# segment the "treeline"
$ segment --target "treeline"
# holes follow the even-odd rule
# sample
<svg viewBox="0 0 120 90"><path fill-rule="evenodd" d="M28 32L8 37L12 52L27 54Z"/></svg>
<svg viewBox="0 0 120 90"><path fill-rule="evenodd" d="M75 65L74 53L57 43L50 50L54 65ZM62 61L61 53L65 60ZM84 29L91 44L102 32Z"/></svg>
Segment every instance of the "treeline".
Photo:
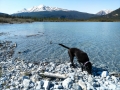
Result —
<svg viewBox="0 0 120 90"><path fill-rule="evenodd" d="M45 18L47 17L39 18L34 17L20 16L13 16L6 14L1 14L0 12L0 23L12 23L10 24L15 23L23 23L28 22L26 23L37 22L111 22L120 21L120 16L116 16L112 17L108 16L104 16L100 17L102 16L98 17L94 17L89 19L70 19L63 17L49 17Z"/></svg>
<svg viewBox="0 0 120 90"><path fill-rule="evenodd" d="M14 23L18 23L29 22L73 22L86 21L83 19L70 19L62 17L56 17L58 18L54 17L47 17L49 18L44 17L42 18L30 17L24 16L26 17L22 16L18 16L4 15L0 15L0 23L12 23L10 24Z"/></svg>
<svg viewBox="0 0 120 90"><path fill-rule="evenodd" d="M51 17L47 18L46 17L42 18L38 18L34 17L35 18L31 18L35 21L46 22L73 22L82 21L86 21L83 19L74 19L62 18L58 17L58 18Z"/></svg>
<svg viewBox="0 0 120 90"><path fill-rule="evenodd" d="M12 24L13 23L17 23L30 22L34 22L34 20L32 18L28 17L17 16L13 16L6 14L0 13L0 23L8 23Z"/></svg>

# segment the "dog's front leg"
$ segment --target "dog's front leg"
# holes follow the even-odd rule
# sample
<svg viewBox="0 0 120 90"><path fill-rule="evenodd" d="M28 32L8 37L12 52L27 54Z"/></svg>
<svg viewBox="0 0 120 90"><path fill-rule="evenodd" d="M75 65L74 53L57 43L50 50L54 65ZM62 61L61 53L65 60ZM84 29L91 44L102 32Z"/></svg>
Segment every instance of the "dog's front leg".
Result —
<svg viewBox="0 0 120 90"><path fill-rule="evenodd" d="M79 62L79 63L81 67L83 73L83 71L84 67L82 63Z"/></svg>
<svg viewBox="0 0 120 90"><path fill-rule="evenodd" d="M69 52L68 52L70 59L71 65L72 63L73 68L77 68L76 67L73 62L74 56L71 56L73 55Z"/></svg>
<svg viewBox="0 0 120 90"><path fill-rule="evenodd" d="M82 66L81 65L82 71L83 72L84 67Z"/></svg>

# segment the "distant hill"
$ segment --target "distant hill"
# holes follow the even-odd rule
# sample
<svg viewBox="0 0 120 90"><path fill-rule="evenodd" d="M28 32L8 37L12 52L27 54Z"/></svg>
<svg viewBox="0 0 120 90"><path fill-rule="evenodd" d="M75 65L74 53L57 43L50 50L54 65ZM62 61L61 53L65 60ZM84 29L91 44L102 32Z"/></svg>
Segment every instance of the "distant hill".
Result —
<svg viewBox="0 0 120 90"><path fill-rule="evenodd" d="M44 18L53 18L68 19L86 19L97 16L98 15L93 14L85 13L72 10L62 9L63 8L52 7L41 5L37 6L35 6L29 9L24 9L20 11L19 11L16 13L11 15L16 16L21 16L25 17L23 16L29 17Z"/></svg>
<svg viewBox="0 0 120 90"><path fill-rule="evenodd" d="M10 17L10 15L5 13L1 13L0 11L0 17Z"/></svg>
<svg viewBox="0 0 120 90"><path fill-rule="evenodd" d="M120 8L117 9L106 15L95 17L94 17L88 20L97 21L120 21Z"/></svg>

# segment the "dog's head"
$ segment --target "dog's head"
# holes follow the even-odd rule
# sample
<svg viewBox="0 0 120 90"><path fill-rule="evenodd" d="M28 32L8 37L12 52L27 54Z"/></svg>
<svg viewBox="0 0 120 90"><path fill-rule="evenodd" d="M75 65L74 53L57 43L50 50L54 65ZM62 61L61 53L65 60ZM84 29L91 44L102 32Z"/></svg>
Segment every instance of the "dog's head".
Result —
<svg viewBox="0 0 120 90"><path fill-rule="evenodd" d="M89 74L92 74L92 66L91 62L88 62L84 64L84 66L86 70Z"/></svg>

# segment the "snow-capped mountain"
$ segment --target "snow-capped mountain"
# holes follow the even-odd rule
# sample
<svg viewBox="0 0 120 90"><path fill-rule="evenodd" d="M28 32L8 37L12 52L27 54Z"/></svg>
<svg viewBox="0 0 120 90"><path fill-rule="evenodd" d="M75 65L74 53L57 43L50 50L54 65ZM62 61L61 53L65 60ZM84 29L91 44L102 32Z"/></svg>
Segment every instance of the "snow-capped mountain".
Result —
<svg viewBox="0 0 120 90"><path fill-rule="evenodd" d="M22 10L17 12L17 13L30 12L34 12L47 11L71 11L69 10L56 7L51 7L43 5L38 5L40 6L35 6L31 8L27 9L25 8Z"/></svg>
<svg viewBox="0 0 120 90"><path fill-rule="evenodd" d="M12 14L12 16L21 16L26 17L41 18L50 18L65 19L74 19L72 20L77 19L86 19L97 16L98 15L86 13L73 10L69 10L56 7L52 7L43 5L38 5L40 6L35 6L31 8L26 9L25 7L23 10L19 11L16 13Z"/></svg>
<svg viewBox="0 0 120 90"><path fill-rule="evenodd" d="M95 14L100 15L106 15L112 12L112 10L102 10L97 13Z"/></svg>

